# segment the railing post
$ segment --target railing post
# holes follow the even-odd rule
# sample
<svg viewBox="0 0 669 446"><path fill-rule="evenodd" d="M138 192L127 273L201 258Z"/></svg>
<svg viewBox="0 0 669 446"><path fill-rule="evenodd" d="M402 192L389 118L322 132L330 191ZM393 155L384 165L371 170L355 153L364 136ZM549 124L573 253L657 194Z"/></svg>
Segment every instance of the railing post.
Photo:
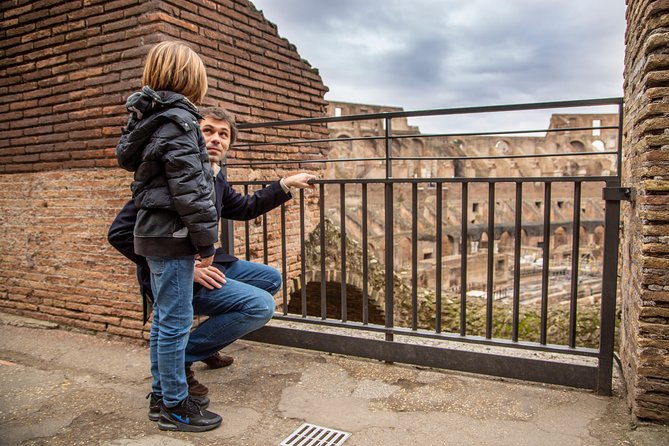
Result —
<svg viewBox="0 0 669 446"><path fill-rule="evenodd" d="M393 186L392 182L386 181L384 186L385 198L385 277L386 281L385 288L385 327L392 330L394 323L394 282L393 277L394 261L393 206L394 201ZM392 179L392 139L391 118L386 118L385 141L386 169L386 180ZM394 337L392 333L386 332L385 337L386 341L393 341Z"/></svg>
<svg viewBox="0 0 669 446"><path fill-rule="evenodd" d="M610 395L612 390L613 353L615 338L615 317L618 279L617 273L619 242L620 214L620 201L629 199L629 189L619 188L619 183L616 179L614 183L609 181L603 191L603 197L605 201L604 242L600 326L600 340L598 360L597 386L596 393L603 395Z"/></svg>

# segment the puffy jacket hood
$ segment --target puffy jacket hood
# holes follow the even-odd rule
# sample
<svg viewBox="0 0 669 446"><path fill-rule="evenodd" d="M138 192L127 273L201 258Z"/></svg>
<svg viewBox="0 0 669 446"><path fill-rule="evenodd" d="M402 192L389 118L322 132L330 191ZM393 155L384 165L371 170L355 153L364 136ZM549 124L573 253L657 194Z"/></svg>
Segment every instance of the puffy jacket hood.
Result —
<svg viewBox="0 0 669 446"><path fill-rule="evenodd" d="M126 102L126 108L130 114L127 126L123 130L123 135L116 149L116 154L119 165L126 170L135 171L140 164L142 151L148 140L160 126L168 120L172 120L188 130L188 122L191 115L198 120L202 118L197 109L186 97L180 94L168 91L155 91L145 85L140 92L136 92L129 96Z"/></svg>

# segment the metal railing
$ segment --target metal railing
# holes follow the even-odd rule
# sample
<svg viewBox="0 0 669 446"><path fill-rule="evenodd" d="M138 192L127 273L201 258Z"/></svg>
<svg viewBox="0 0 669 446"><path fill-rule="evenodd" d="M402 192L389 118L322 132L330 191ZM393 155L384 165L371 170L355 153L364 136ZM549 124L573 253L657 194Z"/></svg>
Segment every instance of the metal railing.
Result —
<svg viewBox="0 0 669 446"><path fill-rule="evenodd" d="M237 148L267 145L277 146L373 140L383 142L385 156L362 158L232 162L227 166L296 165L349 162L380 161L385 162L385 178L317 179L319 203L318 218L320 264L306 265L305 191L299 193L299 223L300 269L299 312L288 313L289 301L286 229L286 205L281 205L280 216L283 286L283 313L274 315L276 320L290 322L289 327L273 323L247 336L248 339L363 357L593 389L602 394L610 394L614 344L620 209L620 201L628 198L630 191L621 187L621 164L622 98L367 114L240 125L240 130L248 132L258 128L321 125L345 121L383 120L385 129L381 136L297 140L239 144ZM592 152L501 155L402 157L393 155L393 140L405 138L446 138L469 136L493 136L545 132L574 132L594 129L617 130L616 150ZM618 106L618 125L611 126L484 132L393 135L392 121L400 118L602 106ZM473 178L463 177L393 178L393 162L416 160L447 161L555 157L615 156L616 174L595 176L503 177ZM603 184L604 228L598 347L577 346L580 242L582 190L594 184ZM572 229L568 291L569 301L568 341L563 344L549 343L550 270L551 252L550 242L552 206L553 186L560 183L573 185L573 217L569 224ZM523 230L523 188L525 184L543 185L542 255L541 260L538 341L525 341L521 337L523 283L521 279L521 242ZM487 221L484 226L489 237L486 260L485 319L483 334L469 333L468 247L471 231L469 218L470 191L478 185L487 186ZM460 214L459 331L443 330L444 291L442 284L442 256L444 185L459 192ZM419 319L418 222L419 190L433 190L435 205L435 246L434 325L426 329ZM394 320L397 313L395 257L395 192L400 187L411 188L411 257L409 315L403 327ZM495 272L496 194L502 182L514 185L512 291L495 290ZM371 301L368 236L369 190L373 187L383 187L384 245L382 262L385 285L376 293L383 296L382 304L375 303L384 318L384 325L369 323ZM362 317L357 321L350 320L347 310L350 302L346 284L351 272L348 265L346 211L349 191L360 190L361 216L361 269L360 294ZM326 237L325 187L338 188L340 216L339 233L341 245L339 249L340 314L335 318L328 314L327 288ZM499 297L511 300L510 337L494 336L493 313ZM319 315L309 315L307 289L307 272L310 267L320 273ZM268 263L267 218L262 218L263 262ZM543 352L558 355L561 359L511 354L510 350ZM243 188L245 193L268 183L260 181L231 182ZM250 260L250 228L248 222L244 225L245 255ZM465 348L461 345L480 345L497 350L491 352ZM410 338L434 341L433 345L411 342ZM232 251L233 239L229 233L224 239ZM592 358L594 362L577 362L573 358ZM317 326L330 327L330 331L314 331ZM383 335L383 339L374 338L373 334Z"/></svg>

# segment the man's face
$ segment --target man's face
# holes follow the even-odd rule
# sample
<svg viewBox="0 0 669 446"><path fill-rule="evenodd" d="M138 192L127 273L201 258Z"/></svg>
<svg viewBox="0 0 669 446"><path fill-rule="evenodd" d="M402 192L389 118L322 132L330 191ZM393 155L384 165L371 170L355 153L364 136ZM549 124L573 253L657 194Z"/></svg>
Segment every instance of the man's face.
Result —
<svg viewBox="0 0 669 446"><path fill-rule="evenodd" d="M225 154L229 148L231 135L230 125L225 120L221 120L210 116L205 116L200 123L201 129L204 136L209 157L212 164L220 164Z"/></svg>

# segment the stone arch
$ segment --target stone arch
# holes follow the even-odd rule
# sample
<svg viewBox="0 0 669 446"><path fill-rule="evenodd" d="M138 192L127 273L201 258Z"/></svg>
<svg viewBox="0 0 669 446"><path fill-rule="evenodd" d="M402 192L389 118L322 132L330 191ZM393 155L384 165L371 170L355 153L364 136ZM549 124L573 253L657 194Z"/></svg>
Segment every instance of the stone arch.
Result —
<svg viewBox="0 0 669 446"><path fill-rule="evenodd" d="M513 237L508 231L504 231L500 236L499 241L499 252L509 252L513 251L514 247L514 242Z"/></svg>
<svg viewBox="0 0 669 446"><path fill-rule="evenodd" d="M556 248L560 246L567 245L569 244L569 237L564 227L560 226L561 227L556 228L553 234L553 246Z"/></svg>
<svg viewBox="0 0 669 446"><path fill-rule="evenodd" d="M394 259L395 266L400 269L407 265L411 265L412 242L411 237L407 236L401 236L397 242L397 247Z"/></svg>
<svg viewBox="0 0 669 446"><path fill-rule="evenodd" d="M455 244L454 239L451 235L447 235L442 238L442 256L449 256L454 254L455 248Z"/></svg>
<svg viewBox="0 0 669 446"><path fill-rule="evenodd" d="M496 140L495 147L496 152L503 154L509 154L511 151L511 146L507 140L501 139L497 141Z"/></svg>
<svg viewBox="0 0 669 446"><path fill-rule="evenodd" d="M582 247L586 247L588 244L588 233L585 227L584 226L580 226L579 231L579 246Z"/></svg>
<svg viewBox="0 0 669 446"><path fill-rule="evenodd" d="M582 141L578 140L571 140L569 144L572 149L577 152L584 152L585 150L585 145Z"/></svg>
<svg viewBox="0 0 669 446"><path fill-rule="evenodd" d="M594 229L593 234L593 243L597 246L603 246L604 242L604 226L600 225Z"/></svg>
<svg viewBox="0 0 669 446"><path fill-rule="evenodd" d="M593 161L588 164L586 171L587 175L592 176L598 176L603 174L603 166L601 162L599 161Z"/></svg>
<svg viewBox="0 0 669 446"><path fill-rule="evenodd" d="M605 151L606 146L605 143L601 139L597 139L592 142L592 146L596 151L600 152Z"/></svg>
<svg viewBox="0 0 669 446"><path fill-rule="evenodd" d="M481 235L480 242L480 249L487 249L489 245L489 238L487 232L483 232Z"/></svg>
<svg viewBox="0 0 669 446"><path fill-rule="evenodd" d="M579 164L577 162L573 161L568 161L565 165L565 175L568 176L575 176L577 175L580 168Z"/></svg>
<svg viewBox="0 0 669 446"><path fill-rule="evenodd" d="M330 271L325 274L328 278L325 285L326 293L325 299L326 313L327 318L341 321L342 315L341 288L341 281L332 280L334 272ZM363 321L363 296L359 281L354 280L358 284L346 283L346 312L347 320L361 322ZM321 284L319 274L312 275L312 280L308 280L305 285L306 305L306 315L314 317L321 317ZM383 325L385 321L383 307L379 302L377 290L369 290L368 307L368 323ZM287 310L289 314L302 314L302 286L296 284L291 292Z"/></svg>

